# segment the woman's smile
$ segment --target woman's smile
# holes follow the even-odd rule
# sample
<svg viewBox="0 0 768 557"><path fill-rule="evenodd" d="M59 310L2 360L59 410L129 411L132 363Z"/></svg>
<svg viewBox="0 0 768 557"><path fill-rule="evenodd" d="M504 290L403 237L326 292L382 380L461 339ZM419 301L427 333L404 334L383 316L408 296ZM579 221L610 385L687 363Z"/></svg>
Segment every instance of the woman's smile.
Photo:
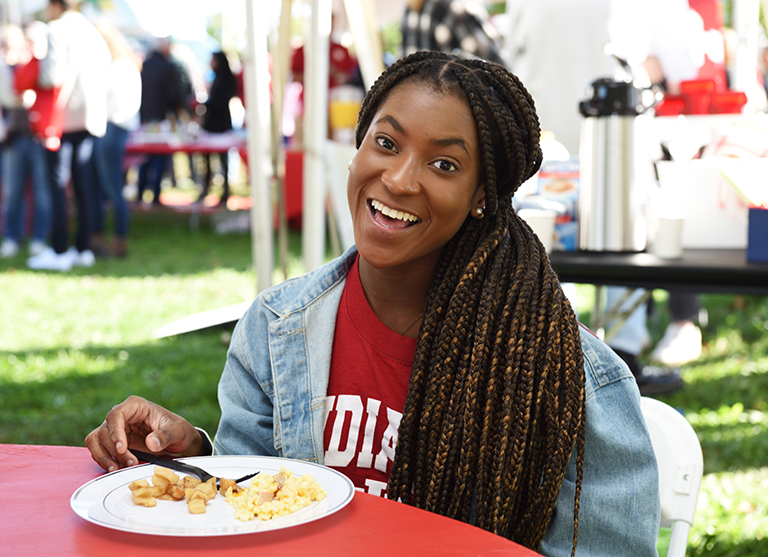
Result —
<svg viewBox="0 0 768 557"><path fill-rule="evenodd" d="M390 207L377 200L370 200L369 204L371 211L371 215L376 223L386 228L395 229L404 229L409 227L418 223L419 219L416 215Z"/></svg>

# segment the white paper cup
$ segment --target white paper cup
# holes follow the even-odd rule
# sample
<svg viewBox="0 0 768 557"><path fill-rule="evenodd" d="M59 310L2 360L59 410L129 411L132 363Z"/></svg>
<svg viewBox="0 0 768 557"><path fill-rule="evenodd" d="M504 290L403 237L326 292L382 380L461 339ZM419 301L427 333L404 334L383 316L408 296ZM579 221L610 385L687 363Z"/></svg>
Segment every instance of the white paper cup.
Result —
<svg viewBox="0 0 768 557"><path fill-rule="evenodd" d="M683 251L682 242L684 217L667 217L663 216L658 218L658 223L653 248L653 253L658 257L662 259L681 259Z"/></svg>
<svg viewBox="0 0 768 557"><path fill-rule="evenodd" d="M525 208L518 211L518 215L525 220L544 245L547 252L551 251L555 242L555 226L556 212L552 210L532 208Z"/></svg>

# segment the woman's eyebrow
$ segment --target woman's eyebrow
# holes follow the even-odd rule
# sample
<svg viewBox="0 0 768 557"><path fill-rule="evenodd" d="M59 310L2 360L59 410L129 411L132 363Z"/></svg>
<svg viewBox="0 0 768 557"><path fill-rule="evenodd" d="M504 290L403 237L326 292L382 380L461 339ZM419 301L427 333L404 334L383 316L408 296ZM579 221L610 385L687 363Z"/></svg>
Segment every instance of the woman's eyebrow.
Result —
<svg viewBox="0 0 768 557"><path fill-rule="evenodd" d="M440 146L444 146L457 145L463 149L469 156L470 154L465 143L461 138L446 138L442 139L436 139L432 142Z"/></svg>
<svg viewBox="0 0 768 557"><path fill-rule="evenodd" d="M393 116L389 115L383 115L379 120L379 122L388 122L397 132L405 134L406 132L402 126Z"/></svg>
<svg viewBox="0 0 768 557"><path fill-rule="evenodd" d="M436 139L431 142L440 146L447 146L456 145L463 149L468 155L470 154L468 149L464 140L460 138L445 138L441 139ZM391 115L384 115L377 121L382 122L387 122L397 131L407 136L407 133L401 124Z"/></svg>

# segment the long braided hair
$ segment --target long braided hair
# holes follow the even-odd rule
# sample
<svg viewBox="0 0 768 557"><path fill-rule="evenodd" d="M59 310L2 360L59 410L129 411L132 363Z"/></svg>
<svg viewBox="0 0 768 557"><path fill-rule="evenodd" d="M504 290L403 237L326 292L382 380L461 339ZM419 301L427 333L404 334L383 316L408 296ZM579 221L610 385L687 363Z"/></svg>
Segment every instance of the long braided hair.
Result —
<svg viewBox="0 0 768 557"><path fill-rule="evenodd" d="M538 550L552 517L568 461L577 447L577 468L573 549L575 553L578 530L578 508L583 466L585 380L578 324L540 241L512 209L513 192L538 170L541 162L540 130L532 99L518 78L499 65L480 60L469 60L442 53L422 51L396 62L379 77L365 98L357 120L356 143L359 149L374 115L393 88L406 82L425 84L438 92L454 94L467 101L476 124L480 156L480 179L486 195L485 219L469 218L444 249L428 296L387 493L388 497L476 525Z"/></svg>

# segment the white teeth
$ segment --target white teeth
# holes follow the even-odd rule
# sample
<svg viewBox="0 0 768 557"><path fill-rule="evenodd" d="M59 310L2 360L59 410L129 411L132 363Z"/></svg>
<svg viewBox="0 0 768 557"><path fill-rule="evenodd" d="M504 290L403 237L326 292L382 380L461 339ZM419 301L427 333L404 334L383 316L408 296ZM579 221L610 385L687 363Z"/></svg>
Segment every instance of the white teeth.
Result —
<svg viewBox="0 0 768 557"><path fill-rule="evenodd" d="M376 200L372 200L371 205L374 209L391 218L408 222L415 222L419 219L416 216L406 212L396 210L391 208Z"/></svg>

